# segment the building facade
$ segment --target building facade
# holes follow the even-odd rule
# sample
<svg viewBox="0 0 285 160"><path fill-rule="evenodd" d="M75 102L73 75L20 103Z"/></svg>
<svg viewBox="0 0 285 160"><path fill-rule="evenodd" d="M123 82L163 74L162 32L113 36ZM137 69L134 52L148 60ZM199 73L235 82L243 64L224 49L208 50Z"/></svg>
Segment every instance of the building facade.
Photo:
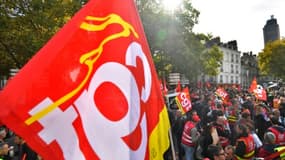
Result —
<svg viewBox="0 0 285 160"><path fill-rule="evenodd" d="M263 28L264 43L264 47L268 42L278 40L280 39L280 33L279 26L277 22L277 20L272 14L271 19L267 20L267 21L264 27Z"/></svg>
<svg viewBox="0 0 285 160"><path fill-rule="evenodd" d="M241 65L240 52L238 51L237 42L235 41L230 41L230 42L223 44L221 44L219 48L223 53L223 60L220 68L220 72L218 76L217 77L217 83L220 84L240 84L241 82Z"/></svg>
<svg viewBox="0 0 285 160"><path fill-rule="evenodd" d="M207 47L209 47L215 44L218 45L223 54L223 60L220 68L220 72L217 76L213 77L205 76L205 80L203 81L208 81L212 83L219 84L236 84L240 85L241 83L241 62L240 53L238 50L237 42L236 40L230 41L226 43L222 43L221 44L219 36L207 43ZM203 80L204 76L203 78L202 76L202 82Z"/></svg>
<svg viewBox="0 0 285 160"><path fill-rule="evenodd" d="M246 52L245 54L244 52L241 58L241 87L244 89L248 89L251 84L254 77L258 78L258 67L257 56L252 54L252 52Z"/></svg>

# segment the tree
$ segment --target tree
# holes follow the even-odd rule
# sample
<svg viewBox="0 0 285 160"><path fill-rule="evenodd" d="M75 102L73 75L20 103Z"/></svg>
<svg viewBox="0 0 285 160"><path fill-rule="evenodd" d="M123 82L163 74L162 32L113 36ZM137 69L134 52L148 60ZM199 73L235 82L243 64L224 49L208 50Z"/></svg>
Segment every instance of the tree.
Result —
<svg viewBox="0 0 285 160"><path fill-rule="evenodd" d="M284 79L285 77L284 72L285 74L285 40L284 38L282 39L267 43L265 47L261 53L259 53L258 58L258 65L260 69L261 73L261 74L266 75L279 77Z"/></svg>
<svg viewBox="0 0 285 160"><path fill-rule="evenodd" d="M211 76L217 76L219 73L219 68L221 65L223 58L223 54L222 52L217 45L213 45L212 47L207 50L202 54L201 59L203 63L204 69L204 73Z"/></svg>
<svg viewBox="0 0 285 160"><path fill-rule="evenodd" d="M192 31L193 27L197 22L197 20L199 13L196 9L193 8L189 0L183 0L183 5L177 10L171 14L170 14L161 7L162 1L137 0L138 4L139 11L144 27L145 31L151 51L155 62L156 68L160 76L165 75L170 72L177 72L185 74L187 78L191 79L191 78L195 79L199 73L199 68L203 67L199 57L202 52L205 48L203 45Z"/></svg>
<svg viewBox="0 0 285 160"><path fill-rule="evenodd" d="M53 35L68 21L77 10L82 7L86 0L45 0L39 0L35 1L29 0L2 0L0 6L0 47L1 67L0 74L7 75L10 68L21 68L51 37Z"/></svg>

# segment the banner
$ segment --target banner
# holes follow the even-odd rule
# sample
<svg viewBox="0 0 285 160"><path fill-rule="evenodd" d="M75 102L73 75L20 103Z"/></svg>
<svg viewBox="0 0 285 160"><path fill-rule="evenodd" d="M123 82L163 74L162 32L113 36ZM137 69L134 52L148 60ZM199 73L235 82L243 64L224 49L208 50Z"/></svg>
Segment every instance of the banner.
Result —
<svg viewBox="0 0 285 160"><path fill-rule="evenodd" d="M224 103L228 101L229 99L229 95L224 89L219 87L216 91L215 94L219 97L221 98Z"/></svg>
<svg viewBox="0 0 285 160"><path fill-rule="evenodd" d="M163 154L169 145L168 136L169 122L166 108L161 94L159 82L140 20L133 0L120 1L116 0L91 0L71 19L20 71L1 92L0 120L20 136L38 153L46 160L58 160L62 159L73 160L93 160L100 159L107 160L120 159L124 160L163 159Z"/></svg>
<svg viewBox="0 0 285 160"><path fill-rule="evenodd" d="M249 92L253 94L255 94L253 95L257 98L256 99L264 101L267 101L267 96L266 91L262 86L258 84L256 79L254 76L254 78L249 89Z"/></svg>
<svg viewBox="0 0 285 160"><path fill-rule="evenodd" d="M188 87L187 87L185 88L184 88L182 92L181 92L175 97L176 103L178 107L182 114L184 114L192 109L192 107L189 91Z"/></svg>
<svg viewBox="0 0 285 160"><path fill-rule="evenodd" d="M266 91L261 85L257 85L257 87L253 92L256 98L257 99L263 101L267 101L267 95Z"/></svg>

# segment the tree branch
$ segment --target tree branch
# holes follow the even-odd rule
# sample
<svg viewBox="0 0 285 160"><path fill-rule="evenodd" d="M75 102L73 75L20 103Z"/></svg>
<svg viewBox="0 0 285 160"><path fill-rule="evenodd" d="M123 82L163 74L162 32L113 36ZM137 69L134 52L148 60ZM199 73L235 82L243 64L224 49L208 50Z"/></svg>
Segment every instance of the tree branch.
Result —
<svg viewBox="0 0 285 160"><path fill-rule="evenodd" d="M15 63L18 68L20 69L21 67L22 66L16 58L14 54L13 54L8 46L0 39L0 44L2 44L2 45L5 49L8 54L12 59Z"/></svg>

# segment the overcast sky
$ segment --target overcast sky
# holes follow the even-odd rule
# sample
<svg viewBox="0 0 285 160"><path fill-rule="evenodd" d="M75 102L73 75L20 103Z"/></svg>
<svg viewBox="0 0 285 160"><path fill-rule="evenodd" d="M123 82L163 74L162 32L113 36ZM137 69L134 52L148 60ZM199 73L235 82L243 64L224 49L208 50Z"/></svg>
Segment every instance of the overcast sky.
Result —
<svg viewBox="0 0 285 160"><path fill-rule="evenodd" d="M263 34L263 28L267 21L273 14L276 19L279 25L280 33L280 37L285 37L285 0L192 0L192 3L195 8L200 11L199 20L199 24L194 26L194 32L199 33L210 33L214 36L220 36L222 42L227 42L231 40L237 40L238 46L239 51L243 52L247 52L252 51L254 55L263 50L264 45Z"/></svg>

